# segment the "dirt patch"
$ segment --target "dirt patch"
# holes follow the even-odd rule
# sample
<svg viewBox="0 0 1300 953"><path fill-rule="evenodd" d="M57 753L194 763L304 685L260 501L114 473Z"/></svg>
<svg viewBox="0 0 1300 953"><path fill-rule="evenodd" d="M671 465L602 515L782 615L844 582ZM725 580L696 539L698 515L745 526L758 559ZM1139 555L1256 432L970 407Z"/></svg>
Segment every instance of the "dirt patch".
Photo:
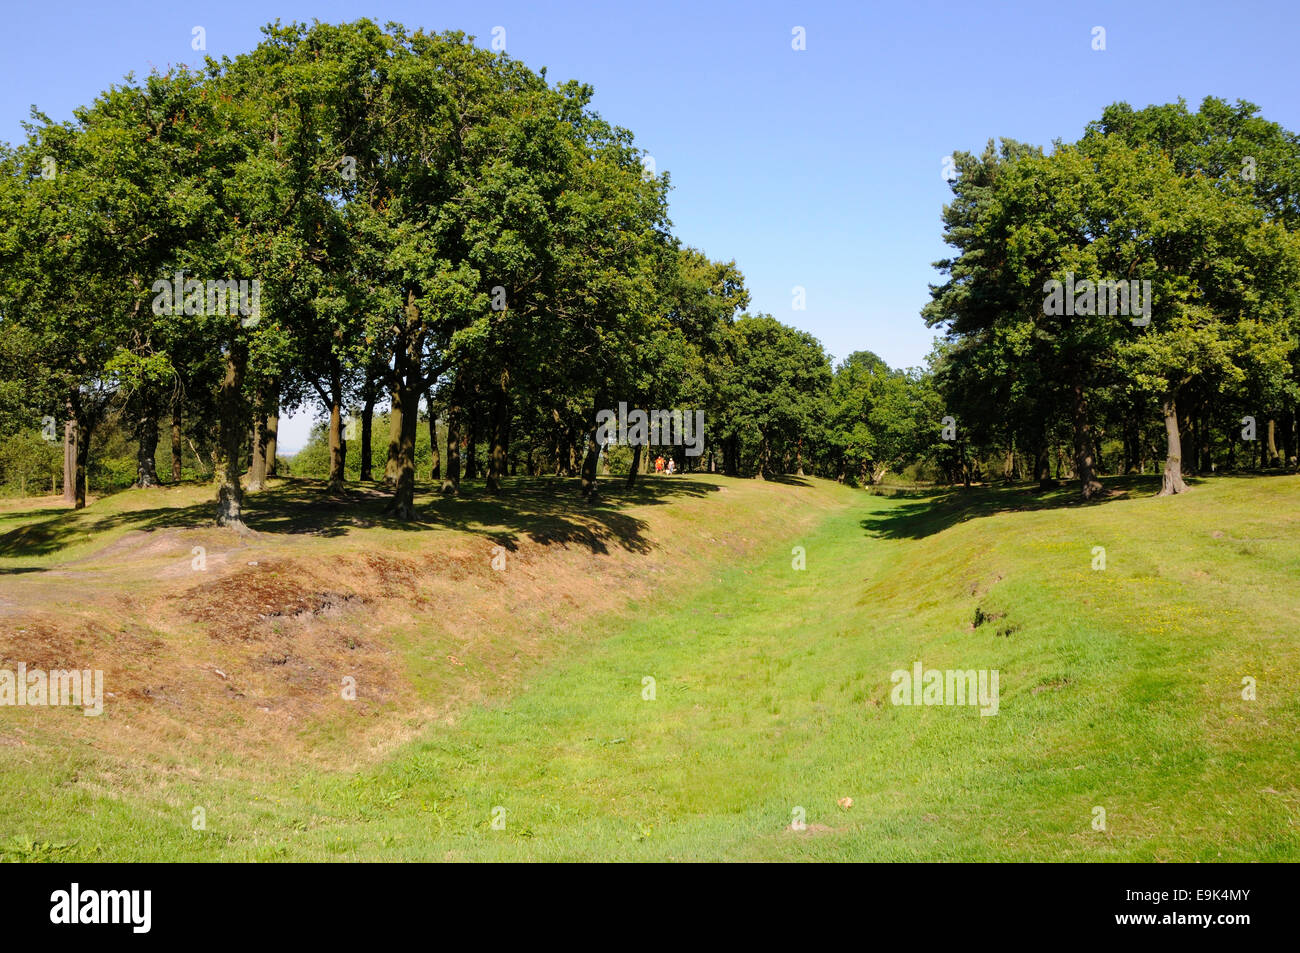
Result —
<svg viewBox="0 0 1300 953"><path fill-rule="evenodd" d="M736 559L822 517L835 500L814 494L794 518L785 507L756 508L756 498L799 491L742 485L709 496L615 514L639 533L636 545L617 545L583 513L564 508L554 529L542 517L504 507L502 522L479 531L425 528L416 536L376 526L322 539L309 533L259 533L240 538L210 527L132 531L73 563L6 576L0 656L33 665L105 670L105 718L33 720L43 743L60 743L64 736L90 741L101 755L164 777L179 760L205 768L213 751L235 754L222 769L253 778L283 771L289 762L335 767L381 756L434 723L445 723L471 703L508 696L541 666L606 635L610 616L632 601L662 597L706 574L720 552ZM701 513L709 511L708 533L700 535Z"/></svg>
<svg viewBox="0 0 1300 953"><path fill-rule="evenodd" d="M1071 680L1065 677L1061 677L1056 679L1035 685L1032 689L1032 694L1037 695L1046 691L1054 691L1071 685Z"/></svg>
<svg viewBox="0 0 1300 953"><path fill-rule="evenodd" d="M972 630L980 627L986 623L996 621L1005 617L1008 613L999 611L986 611L983 607L977 606L974 612L970 627Z"/></svg>
<svg viewBox="0 0 1300 953"><path fill-rule="evenodd" d="M367 600L357 593L323 590L317 587L304 568L293 562L247 567L193 587L180 596L179 607L188 620L201 624L212 638L222 642L257 641L274 631L277 623L291 622L305 624L321 618L339 618L349 611L364 606Z"/></svg>
<svg viewBox="0 0 1300 953"><path fill-rule="evenodd" d="M158 531L146 530L128 532L114 542L90 555L69 561L66 565L77 565L90 562L121 561L129 559L138 560L185 556L188 552L188 547L178 531Z"/></svg>
<svg viewBox="0 0 1300 953"><path fill-rule="evenodd" d="M11 668L23 662L30 669L39 668L45 670L95 667L93 661L116 661L124 663L130 659L139 658L158 652L165 645L161 640L136 633L115 632L90 620L61 618L57 620L29 617L20 619L6 619L0 622L0 666Z"/></svg>
<svg viewBox="0 0 1300 953"><path fill-rule="evenodd" d="M990 580L981 580L977 579L971 580L968 584L968 588L970 596L975 597L987 593L999 582L1003 580L1003 575L999 572Z"/></svg>

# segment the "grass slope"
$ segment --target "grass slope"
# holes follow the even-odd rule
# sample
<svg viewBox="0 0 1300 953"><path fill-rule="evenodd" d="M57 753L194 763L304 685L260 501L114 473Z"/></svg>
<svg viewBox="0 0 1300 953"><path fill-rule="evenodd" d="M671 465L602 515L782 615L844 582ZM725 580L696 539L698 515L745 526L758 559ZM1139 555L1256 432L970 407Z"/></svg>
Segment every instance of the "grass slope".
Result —
<svg viewBox="0 0 1300 953"><path fill-rule="evenodd" d="M251 623L256 649L230 659L256 681L258 651L278 636L302 651L320 629L358 631L376 650L373 672L394 682L384 699L314 706L267 688L292 714L269 751L246 739L267 728L246 700L219 696L159 720L157 702L121 705L95 720L68 711L0 709L0 834L12 859L867 859L1288 860L1300 857L1300 506L1300 478L1217 478L1178 498L1151 498L1149 482L1114 483L1132 492L1091 506L1015 488L880 496L815 481L789 486L702 478L661 481L578 519L541 484L517 487L511 500L426 501L437 527L414 533L383 524L376 504L348 523L294 524L295 485L261 503L284 523L248 544L259 560L314 567L328 557L346 565L377 548L406 548L419 586L444 586L434 603L412 606L374 595L375 579L356 577L378 630L352 612L279 636ZM56 549L26 560L11 553L42 534L86 555L137 533L176 532L184 554L190 516L158 507L146 518L62 514L16 518L0 542L0 584L57 573ZM999 670L1000 713L983 718L975 707L891 705L891 672L921 660L926 668ZM478 552L496 538L524 555L500 574L482 566L448 582L446 563L421 563L429 550ZM195 659L213 642L211 619L164 616L152 656L183 648ZM173 603L175 585L140 580L140 613ZM475 639L452 631L468 617L445 615L446 601L469 606L483 626ZM151 723L140 751L114 745L117 733ZM461 646L460 666L435 665L448 646ZM555 521L576 521L564 543L554 541ZM325 692L340 667L299 694ZM805 547L807 569L792 569L793 546ZM193 807L206 811L206 830L191 829ZM1256 680L1257 699L1242 699L1244 677ZM35 581L28 589L10 603L41 598ZM1106 569L1093 569L1096 546L1105 547ZM42 571L6 577L7 567Z"/></svg>

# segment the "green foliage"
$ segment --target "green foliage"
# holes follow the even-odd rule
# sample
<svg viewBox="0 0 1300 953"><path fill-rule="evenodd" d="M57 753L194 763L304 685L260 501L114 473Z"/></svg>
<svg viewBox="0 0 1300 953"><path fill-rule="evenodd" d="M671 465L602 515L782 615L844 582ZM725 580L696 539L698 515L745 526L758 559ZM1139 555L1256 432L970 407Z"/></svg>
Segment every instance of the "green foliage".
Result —
<svg viewBox="0 0 1300 953"><path fill-rule="evenodd" d="M830 363L819 343L810 334L785 326L768 315L744 316L729 328L725 341L729 359L722 386L724 407L723 427L743 439L746 447L754 447L754 471L761 475L780 471L773 455L791 451L800 454L803 436L811 432L823 409L822 398L831 381Z"/></svg>
<svg viewBox="0 0 1300 953"><path fill-rule="evenodd" d="M287 472L294 476L315 479L327 479L330 472L330 456L327 422L318 421L313 426L307 442L296 454L281 458L282 464L287 464ZM371 453L372 474L382 478L387 454L390 415L386 412L374 414ZM346 475L348 480L360 480L361 462L361 422L358 414L345 432L352 432L352 439L346 440ZM432 454L429 441L427 417L419 422L414 459L415 466L422 479L428 477L432 468ZM446 458L446 428L441 422L438 426L439 455Z"/></svg>
<svg viewBox="0 0 1300 953"><path fill-rule="evenodd" d="M0 440L0 493L19 496L34 495L46 492L55 492L61 479L63 462L62 443L46 441L39 432L22 431Z"/></svg>
<svg viewBox="0 0 1300 953"><path fill-rule="evenodd" d="M668 177L645 173L634 135L592 111L593 89L576 81L559 83L456 32L433 33L361 19L348 24L271 24L255 50L193 70L174 69L110 87L63 123L34 111L26 142L0 149L0 436L48 415L92 435L86 470L109 489L127 479L130 444L157 451L172 411L231 497L253 425L282 409L315 408L342 424L348 408L401 407L409 423L395 449L399 512L410 516L411 478L433 465L420 415L454 421L489 466L566 472L592 458L595 413L617 406L705 411L706 455L678 462L745 475L805 472L870 484L900 472L967 481L995 470L1047 479L1052 457L1068 446L1069 470L1146 467L1167 418L1179 418L1194 433L1193 464L1265 455L1231 441L1229 427L1246 414L1274 424L1284 446L1269 455L1296 456L1300 391L1300 140L1244 102L1108 107L1076 143L1042 148L1005 139L978 154L954 152L958 176L942 220L953 255L922 316L944 335L923 369L899 370L862 351L835 367L811 335L746 310L750 299L736 261L713 260L673 236L667 212ZM1071 277L1152 282L1152 323L1044 309L1045 282ZM180 281L258 280L259 320L210 308L201 290L165 308L158 289ZM348 480L361 471L353 449L342 473L330 474L341 433L313 437L294 470ZM390 464L387 424L376 424L370 469L378 476ZM956 420L956 439L940 436L945 416Z"/></svg>
<svg viewBox="0 0 1300 953"><path fill-rule="evenodd" d="M1195 422L1190 468L1205 467L1215 454L1207 428L1218 430L1220 452L1235 460L1234 437L1243 416L1281 418L1284 435L1294 453L1300 383L1295 356L1300 335L1300 242L1295 232L1297 137L1255 116L1256 107L1207 99L1200 114L1188 114L1183 104L1134 112L1122 103L1109 108L1076 145L1058 143L1051 155L1007 140L980 155L958 154L953 203L945 209L946 239L960 254L937 265L949 275L923 311L928 323L946 330L946 341L935 367L938 387L977 455L999 446L1025 450L1045 479L1047 450L1067 433L1081 475L1106 431L1121 431L1124 460L1130 468L1147 456L1152 422L1164 419L1173 427L1167 454L1176 469L1181 460L1175 437L1189 415ZM1090 309L1085 297L1078 311L1047 302L1050 283L1077 281L1150 282L1145 318Z"/></svg>
<svg viewBox="0 0 1300 953"><path fill-rule="evenodd" d="M34 842L74 845L59 859L128 861L375 860L886 860L1296 861L1300 855L1293 803L1279 793L1294 790L1300 713L1300 644L1294 637L1294 581L1300 568L1299 476L1209 480L1176 506L1148 497L1153 480L1117 480L1131 498L1076 507L1065 490L1030 499L1019 487L864 494L813 479L807 486L763 486L689 475L612 502L604 517L633 523L664 544L657 554L583 553L603 585L572 571L570 493L560 486L528 499L442 501L459 525L417 530L337 514L334 531L303 540L272 532L258 545L301 559L305 545L339 572L372 562L375 551L402 553L434 575L434 607L455 606L459 613L444 625L390 584L358 610L325 620L331 641L353 637L384 647L394 700L368 709L375 731L359 735L351 705L312 709L291 730L312 757L290 758L255 734L266 723L253 698L194 714L205 741L167 751L83 743L94 719L33 717L28 746L0 745L0 804L7 860L46 852ZM927 669L1000 670L1000 713L983 718L974 707L891 705L892 673L920 660ZM158 517L118 500L102 514L58 514L68 546L57 559L89 557ZM493 654L489 638L468 654L464 641L486 628L458 621L500 610L502 585L516 589L531 665ZM550 544L532 543L525 577L488 578L486 539L522 525L545 527ZM138 662L147 674L152 654L185 651L187 640L159 635ZM430 551L465 554L466 568L449 573ZM66 783L115 769L113 789ZM181 524L198 494L167 494ZM400 731L407 740L375 756L371 739ZM1242 700L1242 673L1260 673L1258 699ZM807 548L807 572L791 569L791 538ZM209 831L190 829L191 805L207 805ZM526 597L543 581L560 612ZM807 809L808 832L789 831L793 806ZM1106 545L1107 570L1091 570L1090 546ZM1108 806L1107 832L1089 829L1096 804ZM596 616L568 611L563 596L600 607ZM508 809L506 830L486 829L496 804ZM177 777L161 786L153 769L162 757ZM130 566L98 560L92 564L130 579ZM657 679L657 699L642 700L643 675ZM176 528L201 543L210 532Z"/></svg>
<svg viewBox="0 0 1300 953"><path fill-rule="evenodd" d="M77 842L63 843L56 843L45 840L35 840L29 836L16 836L11 837L7 842L0 843L0 859L18 863L38 863L54 861L64 858L75 847Z"/></svg>
<svg viewBox="0 0 1300 953"><path fill-rule="evenodd" d="M933 424L942 417L931 376L917 371L907 372L891 369L872 352L855 352L836 368L827 399L826 448L833 474L839 479L855 483L877 483L889 472L898 473L912 463L927 459L937 432Z"/></svg>

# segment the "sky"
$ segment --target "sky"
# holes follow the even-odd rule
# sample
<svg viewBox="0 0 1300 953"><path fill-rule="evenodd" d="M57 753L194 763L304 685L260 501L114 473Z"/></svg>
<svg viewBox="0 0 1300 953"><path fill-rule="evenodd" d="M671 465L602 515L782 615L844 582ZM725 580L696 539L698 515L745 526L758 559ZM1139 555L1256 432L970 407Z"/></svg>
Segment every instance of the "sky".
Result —
<svg viewBox="0 0 1300 953"><path fill-rule="evenodd" d="M932 263L947 255L939 218L950 193L943 162L954 150L979 151L990 138L1007 137L1048 147L1056 139L1072 141L1113 101L1142 106L1185 98L1193 108L1207 95L1251 101L1289 130L1300 129L1300 92L1293 39L1300 31L1300 5L1293 0L1265 2L925 2L539 2L328 2L324 0L227 0L217 3L74 0L39 4L3 0L6 28L0 35L0 140L17 141L33 104L58 120L128 73L200 61L193 28L203 27L207 56L237 55L254 47L266 22L371 20L473 34L485 48L502 35L507 53L556 81L577 79L595 87L594 109L630 131L672 182L670 212L678 238L717 259L737 261L751 293L751 307L814 334L835 359L869 349L897 368L922 365L934 335L918 315L939 275ZM288 454L306 440L311 411L282 424L281 447ZM796 309L796 288L803 289L804 309Z"/></svg>

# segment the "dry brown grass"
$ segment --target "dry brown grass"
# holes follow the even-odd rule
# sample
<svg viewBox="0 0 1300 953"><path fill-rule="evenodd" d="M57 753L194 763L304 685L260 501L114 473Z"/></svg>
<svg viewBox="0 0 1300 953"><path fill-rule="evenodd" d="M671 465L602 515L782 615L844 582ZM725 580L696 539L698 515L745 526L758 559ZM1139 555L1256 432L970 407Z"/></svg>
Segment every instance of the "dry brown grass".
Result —
<svg viewBox="0 0 1300 953"><path fill-rule="evenodd" d="M535 492L514 511L511 500L436 501L428 524L414 532L368 523L299 532L256 532L241 537L204 526L172 526L156 504L160 498L191 509L203 491L125 494L117 509L152 513L149 524L114 534L101 545L80 546L75 559L0 576L0 666L103 669L108 697L102 718L11 719L16 731L0 744L56 743L73 734L125 773L148 765L145 776L184 770L195 759L219 758L244 777L263 777L289 760L339 767L377 758L434 721L453 722L468 704L508 698L539 668L594 640L635 602L681 598L715 560L739 558L823 514L826 496L747 481L678 479L589 513L565 496L550 502ZM344 677L356 679L356 701L341 697ZM195 546L205 548L206 570L190 567ZM496 545L505 549L505 571L491 568ZM67 519L92 520L89 509Z"/></svg>

